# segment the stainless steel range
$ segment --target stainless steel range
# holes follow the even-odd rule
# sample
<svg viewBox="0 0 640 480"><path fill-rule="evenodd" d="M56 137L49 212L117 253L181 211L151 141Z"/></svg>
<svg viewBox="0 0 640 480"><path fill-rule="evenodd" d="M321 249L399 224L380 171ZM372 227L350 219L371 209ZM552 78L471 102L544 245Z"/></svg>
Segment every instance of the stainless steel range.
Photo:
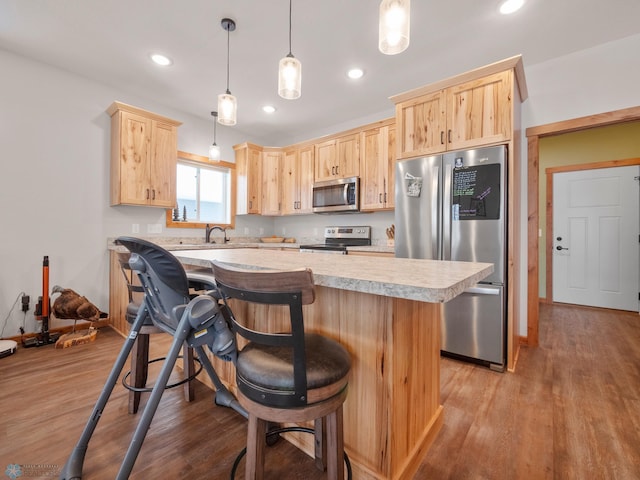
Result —
<svg viewBox="0 0 640 480"><path fill-rule="evenodd" d="M325 243L321 244L307 245L300 245L300 252L313 253L323 253L348 254L347 247L352 246L366 246L371 245L371 226L351 226L347 227L335 226L329 226L325 228Z"/></svg>

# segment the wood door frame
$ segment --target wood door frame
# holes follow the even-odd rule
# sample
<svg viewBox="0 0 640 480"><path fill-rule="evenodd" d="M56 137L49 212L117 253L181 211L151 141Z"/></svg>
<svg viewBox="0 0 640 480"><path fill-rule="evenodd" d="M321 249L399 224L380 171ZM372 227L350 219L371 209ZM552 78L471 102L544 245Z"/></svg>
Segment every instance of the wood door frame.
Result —
<svg viewBox="0 0 640 480"><path fill-rule="evenodd" d="M527 301L527 335L525 344L536 347L539 343L539 267L538 242L539 219L538 205L539 199L539 142L540 138L605 126L626 123L640 120L640 106L603 113L529 128L525 131L528 140L527 153L528 158L527 167L528 188L527 199L528 203L527 210L528 214L527 235L528 240L527 255L527 282L528 286Z"/></svg>
<svg viewBox="0 0 640 480"><path fill-rule="evenodd" d="M629 158L631 159L604 161L577 165L571 165L552 167L545 169L546 179L546 260L546 302L550 303L554 303L553 294L553 217L554 212L553 207L553 174L557 173L589 170L640 165L640 158Z"/></svg>

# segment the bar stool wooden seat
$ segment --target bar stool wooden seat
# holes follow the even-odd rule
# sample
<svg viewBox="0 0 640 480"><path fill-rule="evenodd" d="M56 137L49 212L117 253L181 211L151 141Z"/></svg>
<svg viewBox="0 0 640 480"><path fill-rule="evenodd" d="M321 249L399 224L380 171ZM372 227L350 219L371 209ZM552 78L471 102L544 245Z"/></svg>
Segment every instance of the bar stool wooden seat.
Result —
<svg viewBox="0 0 640 480"><path fill-rule="evenodd" d="M342 480L344 476L343 405L346 398L348 379L351 363L349 355L345 348L337 342L325 336L304 331L303 306L314 302L315 296L312 271L308 269L289 271L257 270L240 270L212 261L215 280L225 299L230 298L229 313L233 331L249 342L237 353L236 376L239 403L247 410L249 417L247 441L246 480L262 480L264 471L265 438L268 423L291 423L314 422L316 467L327 470L327 478ZM264 305L264 309L249 307L258 317L262 311L269 318L258 318L249 325L239 312L245 309L237 302L245 302ZM287 323L288 330L283 333L274 333L274 328L279 329ZM278 310L274 305L284 306L284 310ZM278 327L272 326L279 321Z"/></svg>
<svg viewBox="0 0 640 480"><path fill-rule="evenodd" d="M147 386L148 374L148 367L150 363L162 361L164 358L149 359L149 336L158 333L166 334L164 331L154 325L150 317L148 316L137 336L131 351L130 370L123 376L123 384L129 391L129 399L128 410L130 414L135 414L138 410L142 393L151 392L152 387ZM129 303L128 303L125 317L128 323L132 324L136 317L141 304L144 291L142 286L135 281L133 273L129 265L130 252L118 252L118 260L127 285ZM201 369L196 370L193 349L184 344L183 350L183 379L169 385L165 388L173 388L183 384L185 400L191 402L194 398L194 386L192 381Z"/></svg>

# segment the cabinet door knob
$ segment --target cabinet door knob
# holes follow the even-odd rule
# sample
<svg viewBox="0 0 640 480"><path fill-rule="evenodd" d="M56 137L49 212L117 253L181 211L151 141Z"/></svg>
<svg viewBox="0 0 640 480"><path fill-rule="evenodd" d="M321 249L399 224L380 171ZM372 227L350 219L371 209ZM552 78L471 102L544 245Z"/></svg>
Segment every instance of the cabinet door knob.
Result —
<svg viewBox="0 0 640 480"><path fill-rule="evenodd" d="M443 144L443 146L445 142L444 139L444 131L441 131L441 136L440 134L441 140L441 144Z"/></svg>
<svg viewBox="0 0 640 480"><path fill-rule="evenodd" d="M155 193L155 189L153 189L152 192L152 200L155 200L156 195Z"/></svg>
<svg viewBox="0 0 640 480"><path fill-rule="evenodd" d="M149 200L150 198L150 191L147 187L146 192L146 199Z"/></svg>
<svg viewBox="0 0 640 480"><path fill-rule="evenodd" d="M448 143L451 143L451 135L452 131L450 128L448 131L448 136L447 134L448 138Z"/></svg>

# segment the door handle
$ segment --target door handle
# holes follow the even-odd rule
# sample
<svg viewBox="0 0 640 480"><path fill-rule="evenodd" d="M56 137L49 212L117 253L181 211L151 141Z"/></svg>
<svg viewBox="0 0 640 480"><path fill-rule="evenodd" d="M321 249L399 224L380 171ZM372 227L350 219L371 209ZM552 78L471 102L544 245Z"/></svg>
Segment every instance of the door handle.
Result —
<svg viewBox="0 0 640 480"><path fill-rule="evenodd" d="M556 248L556 250L560 251L563 250L568 250L568 248L560 246L559 244Z"/></svg>
<svg viewBox="0 0 640 480"><path fill-rule="evenodd" d="M464 293L475 294L488 295L492 295L496 296L500 294L500 289L488 288L476 287L472 287L465 290L464 289Z"/></svg>

